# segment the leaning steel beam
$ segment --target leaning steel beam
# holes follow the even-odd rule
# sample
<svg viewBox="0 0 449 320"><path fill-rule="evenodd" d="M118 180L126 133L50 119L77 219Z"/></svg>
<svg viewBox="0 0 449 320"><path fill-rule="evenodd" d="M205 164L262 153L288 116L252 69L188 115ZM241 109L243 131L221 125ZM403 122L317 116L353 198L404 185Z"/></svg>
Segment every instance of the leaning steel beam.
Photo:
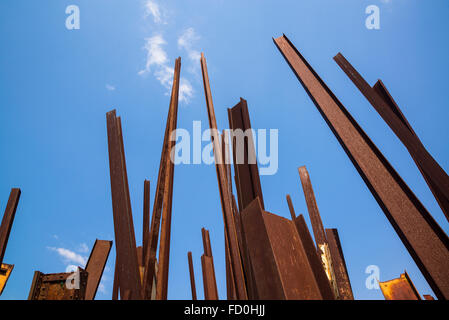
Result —
<svg viewBox="0 0 449 320"><path fill-rule="evenodd" d="M232 141L234 169L236 180L236 186L240 212L258 196L264 210L264 204L260 180L256 157L255 148L247 104L247 101L240 97L240 102L236 104L233 108L228 108L228 112L229 124L232 131L231 137Z"/></svg>
<svg viewBox="0 0 449 320"><path fill-rule="evenodd" d="M310 176L305 166L300 166L298 170L310 218L311 222L317 249L317 251L325 271L336 297L338 297L339 290L338 289L335 277L332 260L329 250L329 245L326 238L324 228L318 208L311 181Z"/></svg>
<svg viewBox="0 0 449 320"><path fill-rule="evenodd" d="M166 125L163 144L160 161L156 190L154 199L150 230L150 234L146 251L144 254L145 259L144 286L144 298L150 299L153 291L153 284L155 272L157 247L159 239L159 231L161 224L161 214L164 226L164 241L160 241L164 248L161 255L161 250L159 250L160 255L158 259L163 258L167 263L163 263L164 269L160 274L158 270L158 279L156 283L162 282L159 287L159 298L166 296L166 284L168 280L168 270L167 249L167 243L170 237L167 233L171 225L171 197L166 190L172 190L172 175L170 155L170 151L174 143L169 139L172 132L176 127L177 107L181 62L181 58L177 58L175 64L173 84ZM168 211L162 212L163 207L166 207ZM164 279L159 280L159 273ZM161 263L157 269L161 270Z"/></svg>
<svg viewBox="0 0 449 320"><path fill-rule="evenodd" d="M316 106L361 176L424 276L438 298L445 299L449 298L449 241L447 236L414 194L341 103L319 77L285 35L273 40L278 48Z"/></svg>
<svg viewBox="0 0 449 320"><path fill-rule="evenodd" d="M340 52L333 58L346 74L384 120L404 145L417 165L429 187L435 197L446 217L449 221L449 177L446 173L426 149L391 96L386 88L380 80L372 87L368 84L352 65L347 61Z"/></svg>
<svg viewBox="0 0 449 320"><path fill-rule="evenodd" d="M232 269L234 273L235 285L238 299L240 300L247 299L247 294L243 271L234 218L228 191L228 186L226 176L226 171L222 159L219 136L216 121L208 75L206 62L203 52L201 55L201 63L204 89L208 113L209 123L211 131L211 137L213 145L218 183L225 228L229 243L229 247L231 258Z"/></svg>
<svg viewBox="0 0 449 320"><path fill-rule="evenodd" d="M166 165L168 170L168 174L166 177L166 182L164 185L163 202L161 226L161 235L159 251L159 263L157 277L157 281L156 300L167 300L169 268L170 245L172 210L173 190L174 172L174 163L171 157L176 142L175 139L169 139L169 148L167 149L166 160ZM172 112L170 136L174 133L177 127L178 101L180 81L181 57L176 60L175 68L171 101L173 111Z"/></svg>
<svg viewBox="0 0 449 320"><path fill-rule="evenodd" d="M190 278L191 290L192 296L192 300L197 300L196 288L195 281L194 269L193 265L192 252L191 253L189 250L188 255L189 272Z"/></svg>
<svg viewBox="0 0 449 320"><path fill-rule="evenodd" d="M6 249L10 233L14 219L19 200L22 191L18 188L12 188L10 194L6 207L2 220L0 228L0 265L2 264Z"/></svg>
<svg viewBox="0 0 449 320"><path fill-rule="evenodd" d="M133 227L132 218L126 174L126 170L124 162L124 157L123 142L120 129L119 120L116 116L116 110L106 113L107 122L108 140L109 160L111 187L112 204L114 221L115 238L117 257L117 272L121 294L127 290L134 292L130 299L141 299L141 286L137 262L136 248L136 244Z"/></svg>
<svg viewBox="0 0 449 320"><path fill-rule="evenodd" d="M98 287L100 283L103 272L106 265L110 250L112 245L112 241L100 240L97 239L92 250L86 265L86 270L88 273L87 285L86 286L85 300L94 300Z"/></svg>
<svg viewBox="0 0 449 320"><path fill-rule="evenodd" d="M380 288L386 300L421 300L421 298L413 283L407 273L408 272L404 272L399 278L393 279L388 281L380 282L379 283Z"/></svg>
<svg viewBox="0 0 449 320"><path fill-rule="evenodd" d="M352 289L341 245L337 229L326 229L326 237L328 241L330 254L332 259L334 273L338 289L338 300L354 300Z"/></svg>

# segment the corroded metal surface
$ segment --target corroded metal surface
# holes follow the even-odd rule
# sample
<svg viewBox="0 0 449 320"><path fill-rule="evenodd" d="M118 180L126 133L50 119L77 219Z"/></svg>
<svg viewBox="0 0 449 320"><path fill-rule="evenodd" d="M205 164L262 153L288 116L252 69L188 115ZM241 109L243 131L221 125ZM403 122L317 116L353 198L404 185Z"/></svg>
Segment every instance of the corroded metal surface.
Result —
<svg viewBox="0 0 449 320"><path fill-rule="evenodd" d="M418 167L440 206L449 221L449 177L436 161L426 149L399 108L386 88L380 80L372 87L368 84L352 65L347 61L340 52L333 58L336 62L375 109L405 146Z"/></svg>
<svg viewBox="0 0 449 320"><path fill-rule="evenodd" d="M222 151L220 147L220 141L216 121L211 91L207 69L206 61L203 52L201 55L201 64L204 88L209 121L211 132L211 138L213 146L219 190L224 222L227 238L229 242L229 246L232 268L234 275L235 285L238 299L247 299L247 294L239 247L238 242L233 210L232 209L230 198L231 196L228 191L228 184L226 176L226 170L225 166L222 162Z"/></svg>
<svg viewBox="0 0 449 320"><path fill-rule="evenodd" d="M195 283L195 279L193 263L192 256L192 252L189 251L188 254L188 262L189 268L190 282L191 286L192 300L197 300L196 287Z"/></svg>
<svg viewBox="0 0 449 320"><path fill-rule="evenodd" d="M86 270L88 273L88 277L86 289L85 300L92 300L94 299L104 271L112 244L112 241L100 240L97 239L92 250L86 265Z"/></svg>
<svg viewBox="0 0 449 320"><path fill-rule="evenodd" d="M9 278L14 267L14 265L6 264L5 265L4 263L0 265L0 295L2 294L5 287Z"/></svg>
<svg viewBox="0 0 449 320"><path fill-rule="evenodd" d="M0 266L3 261L10 233L14 219L19 200L22 191L18 188L12 188L10 194L5 210L0 228Z"/></svg>
<svg viewBox="0 0 449 320"><path fill-rule="evenodd" d="M209 231L202 227L202 234L204 253L201 258L202 266L203 277L204 293L206 300L218 300L218 291L216 282L216 278L214 265L211 245Z"/></svg>
<svg viewBox="0 0 449 320"><path fill-rule="evenodd" d="M326 229L326 237L329 245L329 249L332 259L333 264L333 268L338 289L338 300L354 300L352 289L348 273L344 256L337 229Z"/></svg>
<svg viewBox="0 0 449 320"><path fill-rule="evenodd" d="M420 296L414 285L406 272L403 274L401 274L399 278L393 279L388 281L380 282L379 283L380 288L386 300L421 300Z"/></svg>
<svg viewBox="0 0 449 320"><path fill-rule="evenodd" d="M286 37L282 36L274 40L282 54L340 143L373 195L438 298L449 298L449 240L447 236L410 189L345 108Z"/></svg>

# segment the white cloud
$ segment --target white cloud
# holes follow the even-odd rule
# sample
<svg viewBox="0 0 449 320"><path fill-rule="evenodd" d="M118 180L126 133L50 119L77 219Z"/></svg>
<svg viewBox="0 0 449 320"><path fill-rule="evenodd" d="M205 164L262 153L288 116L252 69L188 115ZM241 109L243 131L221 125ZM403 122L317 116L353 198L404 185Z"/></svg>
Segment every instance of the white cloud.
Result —
<svg viewBox="0 0 449 320"><path fill-rule="evenodd" d="M201 57L200 52L194 49L196 42L201 38L196 34L195 29L191 27L186 29L178 39L178 48L183 49L187 52L189 59L198 64L199 64L200 58Z"/></svg>
<svg viewBox="0 0 449 320"><path fill-rule="evenodd" d="M144 75L150 72L153 72L153 74L163 87L167 89L167 94L169 94L173 84L174 68L169 66L169 60L163 46L167 43L161 35L156 35L152 37L145 39L145 44L144 48L147 53L145 68L137 73L140 75ZM194 91L192 86L188 80L181 77L180 81L179 96L179 102L189 103L189 99L193 97Z"/></svg>
<svg viewBox="0 0 449 320"><path fill-rule="evenodd" d="M382 3L386 3L386 4L391 2L391 0L381 0Z"/></svg>
<svg viewBox="0 0 449 320"><path fill-rule="evenodd" d="M151 0L147 0L145 3L145 17L152 16L155 23L160 23L164 21L162 21L161 12L159 6L155 1Z"/></svg>
<svg viewBox="0 0 449 320"><path fill-rule="evenodd" d="M60 257L62 257L65 263L76 263L83 267L84 267L87 261L87 258L68 249L64 248L48 247L48 249L54 251L58 253Z"/></svg>
<svg viewBox="0 0 449 320"><path fill-rule="evenodd" d="M81 243L78 249L78 252L85 253L89 252L89 248L86 243Z"/></svg>
<svg viewBox="0 0 449 320"><path fill-rule="evenodd" d="M116 89L115 86L109 84L105 84L107 85L105 86L108 91L114 91Z"/></svg>

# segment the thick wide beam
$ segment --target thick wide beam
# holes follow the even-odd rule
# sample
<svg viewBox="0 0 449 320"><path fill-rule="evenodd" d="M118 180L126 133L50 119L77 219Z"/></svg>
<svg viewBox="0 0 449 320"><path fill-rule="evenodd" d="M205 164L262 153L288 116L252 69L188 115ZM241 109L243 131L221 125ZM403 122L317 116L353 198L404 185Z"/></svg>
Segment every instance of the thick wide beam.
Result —
<svg viewBox="0 0 449 320"><path fill-rule="evenodd" d="M112 203L114 222L115 238L117 257L117 272L119 283L120 293L130 290L133 294L130 299L141 299L141 285L137 263L136 244L134 233L126 173L126 167L124 161L123 139L122 139L120 122L116 115L116 110L106 113L107 122L108 140L109 160L111 187Z"/></svg>
<svg viewBox="0 0 449 320"><path fill-rule="evenodd" d="M405 146L418 167L430 188L446 217L449 221L449 177L432 156L428 152L404 116L388 91L381 81L377 83L372 87L368 84L352 65L347 61L340 52L333 58L379 114Z"/></svg>
<svg viewBox="0 0 449 320"><path fill-rule="evenodd" d="M386 300L421 300L421 298L413 283L407 273L405 271L403 275L402 273L399 278L383 282L379 282L380 288Z"/></svg>
<svg viewBox="0 0 449 320"><path fill-rule="evenodd" d="M10 233L14 219L19 200L22 191L18 188L12 188L11 191L2 220L0 228L0 266L3 261Z"/></svg>
<svg viewBox="0 0 449 320"><path fill-rule="evenodd" d="M278 48L316 106L365 182L407 249L438 298L443 299L449 299L449 240L447 236L414 194L354 119L302 56L285 36L273 40Z"/></svg>
<svg viewBox="0 0 449 320"><path fill-rule="evenodd" d="M238 299L242 300L248 298L247 294L239 247L233 212L231 205L230 196L228 190L228 185L226 177L226 169L223 163L222 151L220 145L219 133L218 133L212 97L208 74L206 61L203 52L201 55L201 63L204 88L210 128L211 130L211 138L213 145L218 183L225 228L229 243L229 247L231 258L232 269L234 273L235 285Z"/></svg>
<svg viewBox="0 0 449 320"><path fill-rule="evenodd" d="M88 277L85 296L85 300L94 300L95 296L103 274L112 245L112 241L100 240L97 239L92 250L86 265L86 270L88 273Z"/></svg>

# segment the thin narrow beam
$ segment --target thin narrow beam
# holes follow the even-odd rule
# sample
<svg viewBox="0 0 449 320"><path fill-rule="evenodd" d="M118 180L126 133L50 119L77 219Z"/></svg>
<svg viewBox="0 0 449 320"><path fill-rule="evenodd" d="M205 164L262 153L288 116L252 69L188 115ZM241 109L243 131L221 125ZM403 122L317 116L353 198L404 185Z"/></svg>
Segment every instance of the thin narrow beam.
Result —
<svg viewBox="0 0 449 320"><path fill-rule="evenodd" d="M21 193L21 190L18 188L12 188L10 194L5 210L0 228L0 266L3 261L10 233L15 216L16 211Z"/></svg>
<svg viewBox="0 0 449 320"><path fill-rule="evenodd" d="M143 212L142 242L143 250L144 255L147 252L150 234L149 235L150 229L150 214L151 216L150 207L150 183L149 179L144 181ZM145 259L142 260L145 261Z"/></svg>
<svg viewBox="0 0 449 320"><path fill-rule="evenodd" d="M190 278L191 290L192 296L192 300L197 300L196 288L195 281L194 269L193 265L192 252L191 253L189 250L188 255L189 272Z"/></svg>
<svg viewBox="0 0 449 320"><path fill-rule="evenodd" d="M344 57L340 52L333 58L336 62L384 120L404 145L417 165L435 197L446 217L449 221L449 177L446 173L426 149L416 134L383 84L379 82L372 88L357 71Z"/></svg>
<svg viewBox="0 0 449 320"><path fill-rule="evenodd" d="M157 182L152 214L149 241L146 252L144 254L145 258L144 287L144 295L145 299L150 299L152 295L154 278L155 272L157 247L159 239L159 233L161 222L162 208L164 204L168 206L165 190L169 188L170 180L170 151L173 144L169 139L170 135L176 126L174 118L177 116L177 98L179 87L179 77L181 62L181 58L177 58L175 63L174 78L171 97L167 119L162 150L161 155ZM167 219L165 219L165 231L167 228ZM165 249L164 255L167 253ZM168 213L165 215L167 217ZM171 211L170 218L171 220Z"/></svg>
<svg viewBox="0 0 449 320"><path fill-rule="evenodd" d="M123 292L129 290L133 292L131 299L141 299L141 286L137 262L136 245L132 221L132 217L129 199L129 190L127 185L126 170L124 162L123 140L120 131L119 120L116 116L116 110L106 113L107 123L109 159L111 187L112 204L114 220L115 238L117 257L117 268L120 291Z"/></svg>
<svg viewBox="0 0 449 320"><path fill-rule="evenodd" d="M292 202L290 195L287 195L286 197L289 209L291 215L292 221L295 221L296 219L296 215Z"/></svg>
<svg viewBox="0 0 449 320"><path fill-rule="evenodd" d="M203 281L205 297L206 300L218 300L218 291L216 281L215 270L214 265L211 245L209 231L202 227L202 237L203 243L204 253L201 258L202 263L203 277Z"/></svg>
<svg viewBox="0 0 449 320"><path fill-rule="evenodd" d="M354 300L352 289L346 265L344 256L337 229L326 229L326 237L328 241L329 246L329 250L332 258L333 268L337 285L339 292L338 296L340 300Z"/></svg>
<svg viewBox="0 0 449 320"><path fill-rule="evenodd" d="M104 268L105 268L112 244L112 241L100 240L97 239L91 252L88 260L86 266L86 270L88 273L88 278L86 288L85 296L85 300L94 300L95 296L103 274Z"/></svg>
<svg viewBox="0 0 449 320"><path fill-rule="evenodd" d="M236 229L232 209L230 204L226 178L226 173L224 165L220 159L222 159L220 144L212 98L206 62L203 52L201 55L201 63L204 88L210 128L211 130L211 138L213 145L219 189L225 227L227 236L229 241L229 245L232 267L236 284L237 298L240 300L247 300L247 294L239 248L238 243Z"/></svg>
<svg viewBox="0 0 449 320"><path fill-rule="evenodd" d="M449 299L449 240L447 236L414 194L346 109L319 77L298 51L285 36L273 40L278 48L316 106L373 195L434 292L439 299Z"/></svg>

